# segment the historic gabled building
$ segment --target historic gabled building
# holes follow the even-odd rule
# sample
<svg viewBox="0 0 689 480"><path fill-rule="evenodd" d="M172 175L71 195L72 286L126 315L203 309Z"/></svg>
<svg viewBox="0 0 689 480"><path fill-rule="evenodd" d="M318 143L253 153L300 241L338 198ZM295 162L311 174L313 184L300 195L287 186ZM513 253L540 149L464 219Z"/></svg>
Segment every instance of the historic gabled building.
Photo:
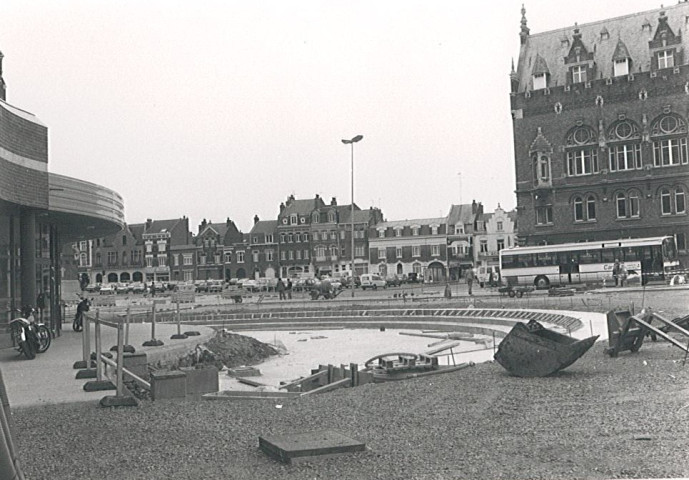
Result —
<svg viewBox="0 0 689 480"><path fill-rule="evenodd" d="M369 260L372 272L378 273L385 277L393 275L408 276L413 273L419 278L423 277L427 281L445 281L447 277L447 217L380 222L369 228Z"/></svg>
<svg viewBox="0 0 689 480"><path fill-rule="evenodd" d="M689 40L686 34L689 3L683 2L669 7L531 35L522 8L521 45L517 69L511 72L511 102L514 135L517 206L520 244L536 244L668 235L674 235L684 264L688 257L689 220L687 216L687 196L689 192L689 158L687 128L689 117Z"/></svg>
<svg viewBox="0 0 689 480"><path fill-rule="evenodd" d="M229 272L226 272L227 267L232 264L231 256L227 258L228 248L236 244L243 244L243 235L234 222L227 217L226 223L214 224L210 221L203 220L199 226L198 233L194 238L194 242L197 248L196 253L197 274L196 279L205 280L213 279L220 280L232 278L231 267Z"/></svg>
<svg viewBox="0 0 689 480"><path fill-rule="evenodd" d="M384 221L382 211L378 208L371 207L367 210L360 210L355 206L353 213L353 223L352 219L351 203L343 210L338 227L341 249L339 272L349 275L351 271L352 255L352 222L354 227L354 272L356 277L369 272L369 257L370 253L369 242L369 235L370 227ZM338 273L338 266L335 264L335 273Z"/></svg>
<svg viewBox="0 0 689 480"><path fill-rule="evenodd" d="M499 251L505 248L509 248L516 245L517 237L517 218L516 211L506 212L498 205L494 212L488 213L481 213L476 220L477 224L477 231L474 237L474 242L476 246L476 251L475 266L484 266L499 265Z"/></svg>
<svg viewBox="0 0 689 480"><path fill-rule="evenodd" d="M141 232L140 236L144 249L144 281L167 282L171 280L170 255L171 246L188 245L191 239L188 218L184 217L178 219L160 220L147 219L146 223L130 225L133 232Z"/></svg>
<svg viewBox="0 0 689 480"><path fill-rule="evenodd" d="M296 200L294 195L290 195L285 203L281 204L278 219L277 230L279 250L279 276L284 278L289 277L303 276L310 277L314 276L313 266L311 262L311 233L312 213L326 207L325 203L319 195L311 199Z"/></svg>
<svg viewBox="0 0 689 480"><path fill-rule="evenodd" d="M254 279L265 278L272 279L277 278L279 270L278 263L277 220L260 220L257 214L254 218L254 224L249 234L249 245L251 252Z"/></svg>
<svg viewBox="0 0 689 480"><path fill-rule="evenodd" d="M477 218L483 214L483 207L481 203L474 200L471 204L451 205L446 221L447 241L447 250L449 274L451 280L457 280L461 277L463 277L466 270L473 267L475 261L473 243Z"/></svg>
<svg viewBox="0 0 689 480"><path fill-rule="evenodd" d="M144 267L143 244L141 236L142 230L136 225L126 225L116 234L76 243L73 247L79 250L80 261L79 270L81 276L85 275L89 283L114 283L121 282L144 281Z"/></svg>

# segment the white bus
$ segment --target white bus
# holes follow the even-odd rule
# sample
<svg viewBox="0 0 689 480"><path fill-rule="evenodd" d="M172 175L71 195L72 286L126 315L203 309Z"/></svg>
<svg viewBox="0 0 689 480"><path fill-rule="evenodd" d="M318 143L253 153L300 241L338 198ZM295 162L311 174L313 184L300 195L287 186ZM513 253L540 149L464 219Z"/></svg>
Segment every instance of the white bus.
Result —
<svg viewBox="0 0 689 480"><path fill-rule="evenodd" d="M551 285L566 285L582 283L605 283L614 285L612 270L616 259L623 263L630 277L637 277L644 284L650 281L664 281L669 278L670 271L679 265L675 240L672 236L660 237L560 244L509 248L499 251L502 282L511 285L532 285L542 289L547 288Z"/></svg>

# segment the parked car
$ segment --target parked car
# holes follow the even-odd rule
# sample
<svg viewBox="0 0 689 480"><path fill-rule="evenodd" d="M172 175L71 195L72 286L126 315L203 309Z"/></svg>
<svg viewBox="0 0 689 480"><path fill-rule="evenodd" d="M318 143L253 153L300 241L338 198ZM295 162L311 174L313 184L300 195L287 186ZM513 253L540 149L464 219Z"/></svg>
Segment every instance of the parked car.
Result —
<svg viewBox="0 0 689 480"><path fill-rule="evenodd" d="M125 294L130 292L130 288L129 284L125 283L116 283L115 286L115 292L118 294Z"/></svg>
<svg viewBox="0 0 689 480"><path fill-rule="evenodd" d="M115 294L116 292L115 284L109 283L110 284L105 284L101 285L99 292L100 295L108 295Z"/></svg>
<svg viewBox="0 0 689 480"><path fill-rule="evenodd" d="M250 292L255 292L260 291L260 287L259 283L255 280L251 279L239 279L239 284L246 290Z"/></svg>
<svg viewBox="0 0 689 480"><path fill-rule="evenodd" d="M480 287L489 286L496 286L500 284L500 269L498 265L483 265L478 268L477 277Z"/></svg>
<svg viewBox="0 0 689 480"><path fill-rule="evenodd" d="M346 276L341 279L343 287L348 288L356 287L360 287L361 285L360 277L356 276L352 277L353 276Z"/></svg>
<svg viewBox="0 0 689 480"><path fill-rule="evenodd" d="M137 294L145 293L146 289L145 285L141 282L134 282L130 285L131 291L131 293Z"/></svg>
<svg viewBox="0 0 689 480"><path fill-rule="evenodd" d="M197 293L208 292L208 286L206 281L204 280L198 280L194 281L195 289Z"/></svg>
<svg viewBox="0 0 689 480"><path fill-rule="evenodd" d="M207 282L207 291L210 293L221 293L223 289L223 282L220 280L213 280Z"/></svg>
<svg viewBox="0 0 689 480"><path fill-rule="evenodd" d="M101 285L102 284L97 283L95 284L88 284L85 289L88 293L95 293L100 291Z"/></svg>
<svg viewBox="0 0 689 480"><path fill-rule="evenodd" d="M401 278L396 275L391 275L393 276L389 276L386 278L386 282L387 286L399 286L403 283Z"/></svg>
<svg viewBox="0 0 689 480"><path fill-rule="evenodd" d="M385 280L380 275L374 274L362 274L361 277L361 286L362 290L366 290L368 288L375 290L378 288L386 288L387 285Z"/></svg>

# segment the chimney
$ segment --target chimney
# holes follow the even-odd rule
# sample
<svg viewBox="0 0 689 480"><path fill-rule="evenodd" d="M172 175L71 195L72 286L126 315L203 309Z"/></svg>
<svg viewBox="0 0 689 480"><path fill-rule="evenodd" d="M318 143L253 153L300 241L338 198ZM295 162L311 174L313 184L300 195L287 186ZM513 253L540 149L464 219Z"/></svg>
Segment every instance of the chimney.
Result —
<svg viewBox="0 0 689 480"><path fill-rule="evenodd" d="M475 200L472 200L472 214L476 214L477 212L477 204Z"/></svg>
<svg viewBox="0 0 689 480"><path fill-rule="evenodd" d="M281 203L279 209L280 207L280 214L282 214L285 209L286 208L285 203Z"/></svg>
<svg viewBox="0 0 689 480"><path fill-rule="evenodd" d="M203 229L204 229L207 224L207 222L205 218L204 218L200 224L199 227L199 235Z"/></svg>
<svg viewBox="0 0 689 480"><path fill-rule="evenodd" d="M315 194L315 198L317 201L320 197L319 196L319 194Z"/></svg>
<svg viewBox="0 0 689 480"><path fill-rule="evenodd" d="M145 229L148 230L151 228L152 224L152 218L151 220L150 218L146 220Z"/></svg>
<svg viewBox="0 0 689 480"><path fill-rule="evenodd" d="M336 197L332 197L330 205L333 206L337 206L337 202Z"/></svg>
<svg viewBox="0 0 689 480"><path fill-rule="evenodd" d="M259 221L259 216L257 215L255 215L253 221L254 219L254 225L258 223Z"/></svg>

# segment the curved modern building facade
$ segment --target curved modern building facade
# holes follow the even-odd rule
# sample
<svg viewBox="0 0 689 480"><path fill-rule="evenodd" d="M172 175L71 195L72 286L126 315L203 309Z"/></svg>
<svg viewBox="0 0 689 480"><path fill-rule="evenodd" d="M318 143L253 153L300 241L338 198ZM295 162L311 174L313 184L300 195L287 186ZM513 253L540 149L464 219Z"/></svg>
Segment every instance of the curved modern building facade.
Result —
<svg viewBox="0 0 689 480"><path fill-rule="evenodd" d="M39 308L44 321L57 331L61 328L61 276L60 253L64 245L75 240L98 237L119 231L124 224L124 208L121 196L110 189L70 177L55 174L48 172L48 128L34 115L6 103L4 83L0 75L0 174L0 325L17 315L16 311L27 305Z"/></svg>

